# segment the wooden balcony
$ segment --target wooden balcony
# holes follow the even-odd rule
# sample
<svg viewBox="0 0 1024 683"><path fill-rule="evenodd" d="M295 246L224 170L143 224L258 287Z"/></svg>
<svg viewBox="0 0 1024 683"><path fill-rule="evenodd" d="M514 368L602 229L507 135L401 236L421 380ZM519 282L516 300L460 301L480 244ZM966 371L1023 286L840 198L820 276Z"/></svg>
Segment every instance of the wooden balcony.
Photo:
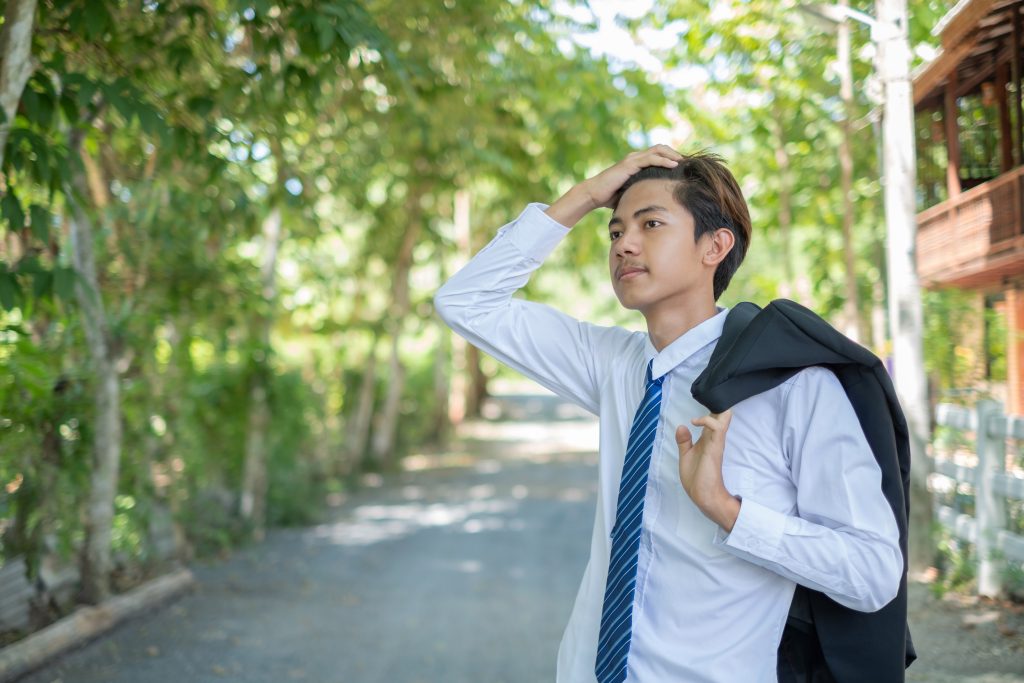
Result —
<svg viewBox="0 0 1024 683"><path fill-rule="evenodd" d="M1024 167L1019 167L918 214L918 228L916 248L918 273L922 284L929 287L948 285L974 289L1000 288L1013 279L1024 279Z"/></svg>

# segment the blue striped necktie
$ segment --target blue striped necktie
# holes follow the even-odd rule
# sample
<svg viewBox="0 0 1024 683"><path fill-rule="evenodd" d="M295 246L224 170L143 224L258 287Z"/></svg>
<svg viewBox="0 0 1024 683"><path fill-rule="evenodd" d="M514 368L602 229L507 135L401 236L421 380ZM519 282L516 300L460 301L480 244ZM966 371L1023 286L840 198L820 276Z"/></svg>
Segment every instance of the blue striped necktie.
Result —
<svg viewBox="0 0 1024 683"><path fill-rule="evenodd" d="M599 683L620 683L625 680L631 640L632 618L645 493L653 445L659 419L664 376L651 380L653 358L647 366L645 395L635 415L629 436L620 483L615 524L611 534L611 551L601 620L595 671Z"/></svg>

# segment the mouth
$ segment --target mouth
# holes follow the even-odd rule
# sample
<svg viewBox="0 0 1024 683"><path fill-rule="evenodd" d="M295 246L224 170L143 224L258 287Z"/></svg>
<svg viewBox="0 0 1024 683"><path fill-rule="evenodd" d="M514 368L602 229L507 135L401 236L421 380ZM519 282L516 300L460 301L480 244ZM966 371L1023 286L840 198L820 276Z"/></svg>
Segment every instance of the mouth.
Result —
<svg viewBox="0 0 1024 683"><path fill-rule="evenodd" d="M634 279L646 273L646 269L633 267L628 267L622 269L618 274L618 280L627 280Z"/></svg>

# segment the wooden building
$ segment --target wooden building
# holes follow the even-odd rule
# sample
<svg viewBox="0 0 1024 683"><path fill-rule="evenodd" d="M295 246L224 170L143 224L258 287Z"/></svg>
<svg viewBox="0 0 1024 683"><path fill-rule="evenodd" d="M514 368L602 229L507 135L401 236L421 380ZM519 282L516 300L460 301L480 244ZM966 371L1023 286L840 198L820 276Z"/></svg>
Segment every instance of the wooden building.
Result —
<svg viewBox="0 0 1024 683"><path fill-rule="evenodd" d="M962 0L936 25L935 32L941 39L941 52L913 74L918 157L918 205L917 266L924 287L954 286L978 293L979 303L1004 307L1007 324L1007 412L1024 414L1024 117L1022 104L1024 0Z"/></svg>

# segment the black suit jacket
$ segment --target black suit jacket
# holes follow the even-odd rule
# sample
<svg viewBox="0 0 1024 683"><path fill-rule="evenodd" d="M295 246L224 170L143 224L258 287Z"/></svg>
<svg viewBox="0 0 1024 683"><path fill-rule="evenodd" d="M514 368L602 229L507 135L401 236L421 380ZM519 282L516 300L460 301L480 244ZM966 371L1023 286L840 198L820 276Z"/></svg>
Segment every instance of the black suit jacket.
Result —
<svg viewBox="0 0 1024 683"><path fill-rule="evenodd" d="M718 413L749 397L777 386L804 368L819 365L835 373L849 398L881 471L883 492L895 515L905 565L897 597L876 613L863 613L840 605L824 594L799 586L786 630L799 627L801 620L810 620L831 675L841 683L904 681L905 668L916 658L907 623L907 522L909 511L910 454L907 424L890 378L880 360L869 351L845 337L812 311L794 302L780 298L762 309L746 301L730 309L722 334L705 371L692 383L692 396L711 411Z"/></svg>

